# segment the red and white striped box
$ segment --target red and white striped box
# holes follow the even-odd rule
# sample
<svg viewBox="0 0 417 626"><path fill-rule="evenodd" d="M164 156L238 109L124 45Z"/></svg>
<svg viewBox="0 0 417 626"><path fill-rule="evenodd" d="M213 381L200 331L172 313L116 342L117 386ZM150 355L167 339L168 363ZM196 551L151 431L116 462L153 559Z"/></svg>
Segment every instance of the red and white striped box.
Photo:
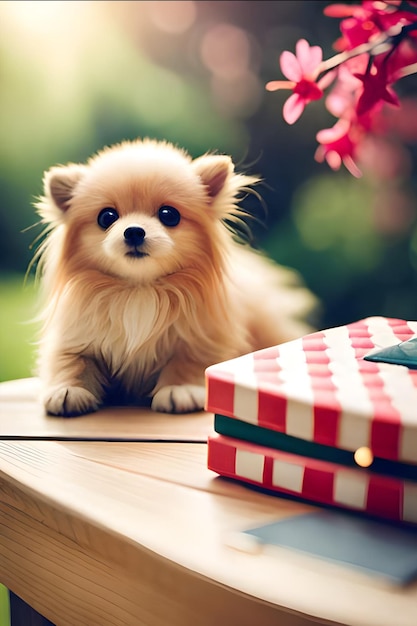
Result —
<svg viewBox="0 0 417 626"><path fill-rule="evenodd" d="M268 430L279 432L301 441L307 441L354 454L360 447L368 448L373 457L413 467L412 477L386 473L382 474L357 466L349 467L328 461L299 455L223 435L209 439L209 468L220 474L240 479L272 490L299 496L307 500L359 510L391 519L417 524L417 442L417 370L405 366L365 360L365 356L373 351L394 345L417 336L417 322L381 317L371 317L348 325L316 332L302 338L211 366L206 371L207 395L207 411Z"/></svg>
<svg viewBox="0 0 417 626"><path fill-rule="evenodd" d="M377 474L362 468L358 469L285 452L222 435L216 435L208 439L208 467L220 475L254 485L273 492L295 496L316 503L350 510L398 522L417 525L417 482Z"/></svg>
<svg viewBox="0 0 417 626"><path fill-rule="evenodd" d="M387 347L417 336L417 323L381 317L371 317L352 324L316 332L299 339L252 353L209 367L206 371L207 398L206 410L302 439L354 452L362 446L369 447L375 457L417 464L417 371L404 366L366 361L363 357L374 349Z"/></svg>

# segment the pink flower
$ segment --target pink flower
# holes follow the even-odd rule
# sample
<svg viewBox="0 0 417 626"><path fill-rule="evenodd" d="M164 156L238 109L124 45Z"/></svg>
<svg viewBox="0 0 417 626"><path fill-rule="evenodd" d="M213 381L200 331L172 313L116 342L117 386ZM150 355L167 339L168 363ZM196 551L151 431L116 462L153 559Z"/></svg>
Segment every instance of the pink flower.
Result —
<svg viewBox="0 0 417 626"><path fill-rule="evenodd" d="M332 3L324 9L325 15L341 19L340 27L341 37L333 45L340 53L324 61L321 46L312 46L304 39L297 41L295 53L284 51L280 58L281 71L288 80L267 83L266 90L289 89L293 92L285 103L283 109L283 118L290 125L298 120L308 103L323 98L327 110L338 119L333 128L324 129L317 134L318 147L315 156L318 161L326 161L332 169L337 170L343 164L353 176L362 176L356 161L361 158L365 140L375 132L380 135L388 133L387 122L389 110L393 119L393 107L400 107L400 100L393 88L399 79L417 73L417 0L363 0L359 3ZM413 127L408 121L405 125L406 138L412 131ZM395 119L405 122L399 114ZM323 93L331 86L326 98Z"/></svg>
<svg viewBox="0 0 417 626"><path fill-rule="evenodd" d="M319 162L326 161L333 170L338 170L343 163L348 171L354 176L358 178L363 175L355 163L356 151L360 138L354 136L354 128L348 120L340 119L332 128L319 131L316 137L319 144L314 158Z"/></svg>
<svg viewBox="0 0 417 626"><path fill-rule="evenodd" d="M352 59L338 68L337 76L337 80L325 100L325 106L330 113L337 118L341 118L354 119L356 115L355 108L358 96L356 95L362 91L363 85L360 79L356 77L356 73L365 72L368 62L367 55L361 55Z"/></svg>
<svg viewBox="0 0 417 626"><path fill-rule="evenodd" d="M362 44L369 42L380 34L386 32L396 25L411 23L415 22L415 15L409 11L405 10L399 10L402 3L398 0L386 0L382 2L371 0L363 0L361 5L354 5L335 4L327 6L323 11L326 16L340 18L344 18L340 24L340 28L342 35L335 43L335 49L339 50L351 50ZM413 5L413 1L409 1L408 5Z"/></svg>
<svg viewBox="0 0 417 626"><path fill-rule="evenodd" d="M306 105L311 101L320 99L323 95L323 90L334 77L329 73L316 82L319 73L322 60L322 49L318 46L310 46L306 39L302 39L297 42L295 55L289 51L284 51L280 57L280 65L282 73L290 80L286 81L271 81L266 86L267 90L272 91L279 89L291 89L293 93L284 104L283 113L284 120L289 124L295 123L299 118L303 112Z"/></svg>

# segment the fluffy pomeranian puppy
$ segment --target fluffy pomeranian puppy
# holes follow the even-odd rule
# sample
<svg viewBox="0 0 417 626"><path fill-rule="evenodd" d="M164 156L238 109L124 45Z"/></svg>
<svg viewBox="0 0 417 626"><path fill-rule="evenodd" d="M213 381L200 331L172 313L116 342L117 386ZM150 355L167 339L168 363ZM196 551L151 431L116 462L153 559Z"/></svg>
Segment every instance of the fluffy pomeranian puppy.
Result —
<svg viewBox="0 0 417 626"><path fill-rule="evenodd" d="M184 151L168 143L147 139L123 143L104 149L86 163L52 167L44 176L44 194L36 205L48 233L37 254L44 296L43 323L39 345L39 373L45 410L52 415L73 416L93 411L105 403L132 404L150 396L152 410L177 413L203 409L205 401L204 373L207 366L258 349L293 339L312 330L304 320L315 305L315 299L292 271L273 264L248 246L239 242L229 226L245 217L237 202L259 179L236 173L230 156L209 154L193 159Z"/></svg>

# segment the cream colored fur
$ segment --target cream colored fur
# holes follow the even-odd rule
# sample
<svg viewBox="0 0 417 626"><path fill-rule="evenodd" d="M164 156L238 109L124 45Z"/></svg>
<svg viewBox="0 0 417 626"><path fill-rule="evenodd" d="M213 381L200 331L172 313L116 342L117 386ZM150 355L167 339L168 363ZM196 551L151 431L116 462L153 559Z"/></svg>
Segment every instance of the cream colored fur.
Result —
<svg viewBox="0 0 417 626"><path fill-rule="evenodd" d="M36 206L50 232L38 254L44 294L43 325L39 349L39 371L45 408L52 415L76 415L95 410L111 398L115 402L137 402L146 395L151 396L154 411L185 412L202 409L205 401L204 372L207 366L247 352L295 338L311 330L303 320L315 304L315 298L302 286L294 272L275 265L248 247L237 242L222 220L239 219L238 196L257 182L256 178L236 173L229 156L206 155L194 160L186 153L165 142L138 140L106 148L83 165L73 164L51 168L44 176L44 195ZM147 256L134 256L124 234L129 227L142 228L146 234L141 245L134 248ZM175 207L180 213L179 225L169 226L162 224L157 213L161 206ZM116 210L119 218L106 229L99 226L96 218L104 207Z"/></svg>

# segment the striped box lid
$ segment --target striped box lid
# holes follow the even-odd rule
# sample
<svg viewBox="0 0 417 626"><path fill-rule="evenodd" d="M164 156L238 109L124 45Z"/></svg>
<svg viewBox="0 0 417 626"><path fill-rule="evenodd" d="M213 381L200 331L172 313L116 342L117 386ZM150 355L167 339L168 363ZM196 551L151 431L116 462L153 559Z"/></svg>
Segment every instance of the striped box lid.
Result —
<svg viewBox="0 0 417 626"><path fill-rule="evenodd" d="M210 367L206 371L207 397L206 407L209 411L283 433L301 439L354 452L362 446L369 447L375 457L417 465L417 371L403 366L364 360L364 356L376 349L387 347L417 336L417 322L381 317L371 317L351 324L316 332L293 341L245 355Z"/></svg>
<svg viewBox="0 0 417 626"><path fill-rule="evenodd" d="M209 437L208 446L208 468L221 475L263 488L273 493L290 495L320 504L332 506L403 523L417 524L417 483L394 477L383 476L363 469L358 470L333 463L293 454L220 435Z"/></svg>

